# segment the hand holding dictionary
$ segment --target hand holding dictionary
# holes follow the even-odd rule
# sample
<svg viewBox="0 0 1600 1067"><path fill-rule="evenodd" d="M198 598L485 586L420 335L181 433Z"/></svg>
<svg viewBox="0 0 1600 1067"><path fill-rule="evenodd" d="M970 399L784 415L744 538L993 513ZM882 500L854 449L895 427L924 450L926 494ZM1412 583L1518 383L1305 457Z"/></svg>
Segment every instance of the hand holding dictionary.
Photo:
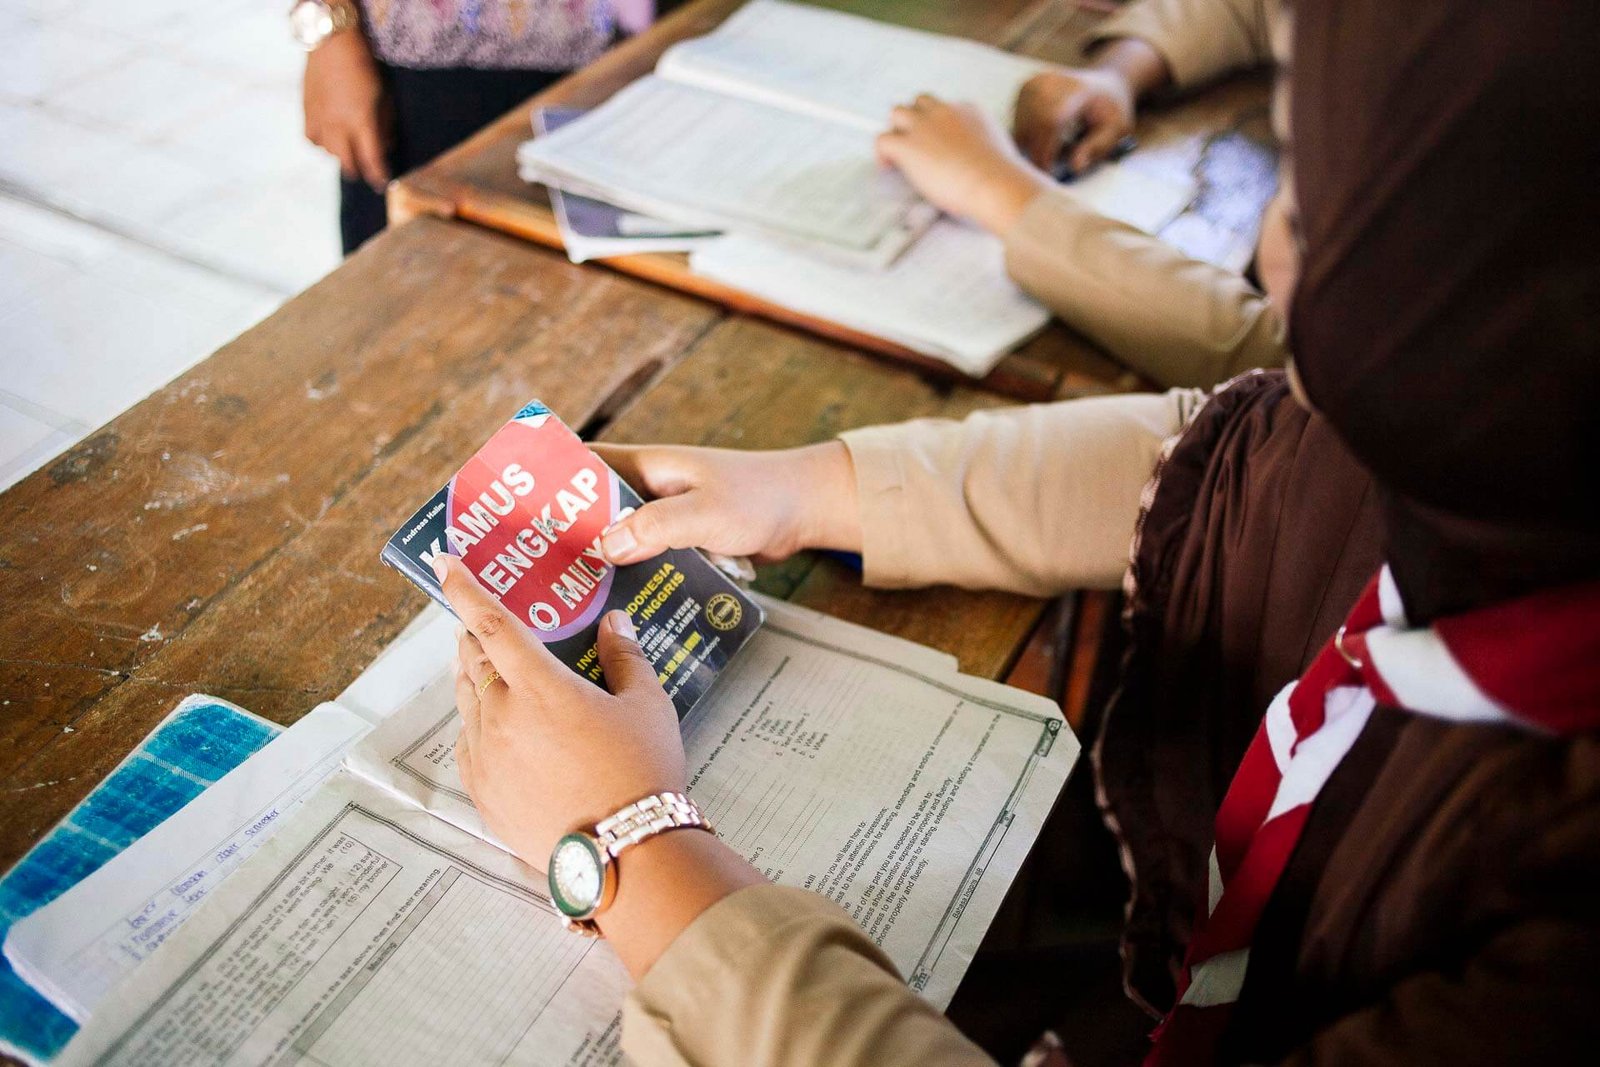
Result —
<svg viewBox="0 0 1600 1067"><path fill-rule="evenodd" d="M677 446L594 445L594 451L628 482L655 498L612 526L602 537L602 547L609 561L619 566L648 559L670 548L695 548L730 556L751 556L764 561L782 559L808 546L859 552L860 534L853 465L844 444L836 441L796 449L756 452Z"/></svg>
<svg viewBox="0 0 1600 1067"><path fill-rule="evenodd" d="M597 651L610 693L590 684L561 662L452 556L439 555L435 563L446 598L465 626L458 645L456 701L462 724L455 751L461 779L488 828L525 860L541 869L556 840L573 829L590 825L646 794L684 790L686 777L684 750L673 705L636 640L632 624L622 611L609 612L598 631Z"/></svg>

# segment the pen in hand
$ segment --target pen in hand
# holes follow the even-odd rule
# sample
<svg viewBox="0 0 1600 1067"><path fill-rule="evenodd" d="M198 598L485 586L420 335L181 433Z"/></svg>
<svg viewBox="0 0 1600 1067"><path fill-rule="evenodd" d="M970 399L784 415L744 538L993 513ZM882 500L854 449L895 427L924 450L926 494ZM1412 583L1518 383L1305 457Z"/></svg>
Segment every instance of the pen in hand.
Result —
<svg viewBox="0 0 1600 1067"><path fill-rule="evenodd" d="M1057 182L1069 183L1081 176L1080 172L1074 170L1069 163L1072 152L1084 134L1080 125L1079 130L1065 142L1051 170L1051 175ZM1130 135L1122 138L1113 146L1102 162L1116 162L1127 156L1138 147L1137 139Z"/></svg>

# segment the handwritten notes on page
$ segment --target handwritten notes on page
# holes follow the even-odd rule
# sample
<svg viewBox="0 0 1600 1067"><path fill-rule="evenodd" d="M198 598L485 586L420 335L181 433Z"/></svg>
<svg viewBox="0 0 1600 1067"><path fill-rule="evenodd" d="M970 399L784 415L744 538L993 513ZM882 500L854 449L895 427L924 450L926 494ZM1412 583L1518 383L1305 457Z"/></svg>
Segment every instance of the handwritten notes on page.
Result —
<svg viewBox="0 0 1600 1067"><path fill-rule="evenodd" d="M201 693L184 698L103 781L0 878L0 936L92 874L278 735L280 728L229 702ZM11 1055L32 1065L49 1061L69 1040L77 1026L14 971L9 960L0 961L0 1055Z"/></svg>
<svg viewBox="0 0 1600 1067"><path fill-rule="evenodd" d="M338 768L345 749L371 727L367 721L335 704L324 704L305 716L123 852L51 903L13 926L4 946L17 971L78 1023L82 1023L105 994L154 952L185 920L197 905L266 840L309 793Z"/></svg>

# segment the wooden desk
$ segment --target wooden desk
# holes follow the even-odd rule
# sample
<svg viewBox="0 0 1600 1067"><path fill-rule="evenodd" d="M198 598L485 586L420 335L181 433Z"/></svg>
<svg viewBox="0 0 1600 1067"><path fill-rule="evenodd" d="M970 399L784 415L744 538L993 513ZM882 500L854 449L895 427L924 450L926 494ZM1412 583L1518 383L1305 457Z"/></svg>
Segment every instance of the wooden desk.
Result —
<svg viewBox="0 0 1600 1067"><path fill-rule="evenodd" d="M425 214L460 218L553 247L560 247L560 235L544 189L519 179L515 162L516 146L531 137L530 109L542 106L593 107L653 68L659 55L676 41L710 32L745 0L696 0L505 116L439 159L390 185L390 220L403 221ZM900 0L826 0L824 6L940 32L962 35L1054 62L1077 62L1086 36L1102 16L1070 0L956 0L941 4L908 4ZM985 388L1020 399L1040 400L1135 388L1140 380L1065 325L1056 323L1008 357L982 383ZM913 365L942 378L968 380L947 365L886 341L827 321L795 313L756 296L691 274L684 254L650 254L607 259L606 266L716 301L733 309L792 324ZM1206 134L1247 127L1254 142L1266 138L1266 80L1250 77L1235 80L1180 105L1153 112L1141 120L1139 135L1144 151L1170 151L1183 159ZM1263 185L1260 160L1243 152L1211 154L1197 164L1203 191L1190 213L1217 224L1253 226L1271 193L1270 175Z"/></svg>
<svg viewBox="0 0 1600 1067"><path fill-rule="evenodd" d="M0 497L0 691L5 702L0 719L0 870L13 862L92 788L181 697L195 691L225 697L285 725L344 688L427 601L378 560L379 548L394 527L529 397L541 397L574 426L610 439L774 447L821 440L848 426L923 415L958 415L1007 401L977 389L933 386L913 372L617 274L574 267L557 254L465 224L425 217L390 231L279 312ZM1023 597L944 590L876 594L832 562L805 555L761 574L765 591L953 652L970 673L1005 677L1044 607Z"/></svg>

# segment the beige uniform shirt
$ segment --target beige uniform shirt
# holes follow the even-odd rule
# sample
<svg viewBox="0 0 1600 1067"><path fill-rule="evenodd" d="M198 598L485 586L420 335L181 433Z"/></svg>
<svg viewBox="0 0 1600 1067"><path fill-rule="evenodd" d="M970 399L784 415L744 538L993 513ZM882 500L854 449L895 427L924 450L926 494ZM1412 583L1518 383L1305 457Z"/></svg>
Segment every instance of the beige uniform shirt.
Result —
<svg viewBox="0 0 1600 1067"><path fill-rule="evenodd" d="M1165 440L1179 431L1206 394L1177 388L1165 394L1110 397L976 413L963 421L923 420L843 434L855 466L863 533L864 580L871 586L902 587L943 583L1048 595L1072 588L1112 588L1124 573L1141 494ZM642 1067L795 1065L950 1067L991 1062L937 1011L908 989L894 967L839 907L814 893L785 887L757 886L733 894L709 909L677 938L625 1001L622 1044L628 1059ZM1136 368L1161 382L1211 385L1251 367L1282 363L1281 329L1266 302L1240 279L1187 259L1138 231L1079 209L1063 195L1037 197L1007 240L1008 264L1019 283ZM1106 34L1144 36L1167 57L1180 86L1265 57L1265 13L1273 0L1145 0L1107 22ZM1151 306L1165 308L1157 319L1144 321Z"/></svg>
<svg viewBox="0 0 1600 1067"><path fill-rule="evenodd" d="M1007 267L1015 282L1064 320L1142 375L1162 386L1211 386L1251 368L1283 366L1286 356L1282 322L1264 296L1241 277L1187 257L1155 237L1081 207L1064 191L1038 195L1005 237ZM1269 27L1277 18L1278 0L1147 0L1129 5L1102 23L1093 41L1135 36L1151 43L1166 60L1179 89L1188 89L1232 71L1271 63Z"/></svg>
<svg viewBox="0 0 1600 1067"><path fill-rule="evenodd" d="M1165 440L1178 431L1207 394L1198 390L1175 390L979 412L961 421L923 420L844 433L855 467L863 535L864 578L870 585L894 587L946 583L1045 595L1076 587L1115 587L1125 569L1140 496ZM761 885L737 892L706 911L676 939L626 1001L622 1041L627 1057L639 1065L950 1065L988 1062L938 1011L908 989L893 967L841 908L813 892Z"/></svg>

